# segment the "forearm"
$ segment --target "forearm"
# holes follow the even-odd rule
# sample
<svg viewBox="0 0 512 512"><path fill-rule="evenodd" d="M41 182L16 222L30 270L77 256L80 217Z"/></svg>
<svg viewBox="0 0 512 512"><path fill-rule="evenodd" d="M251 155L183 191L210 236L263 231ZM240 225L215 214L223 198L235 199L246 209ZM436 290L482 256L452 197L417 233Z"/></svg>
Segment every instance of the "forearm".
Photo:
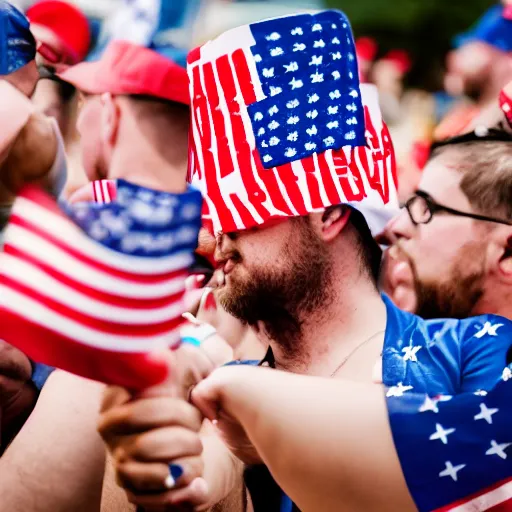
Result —
<svg viewBox="0 0 512 512"><path fill-rule="evenodd" d="M235 512L236 508L233 503L237 501L235 494L242 494L243 484L243 473L244 467L243 463L234 457L224 443L210 422L206 421L202 431L204 470L204 477L208 485L210 497L211 496L209 504L217 512Z"/></svg>
<svg viewBox="0 0 512 512"><path fill-rule="evenodd" d="M60 372L55 372L44 387L33 413L17 437L0 460L0 509L12 512L33 512L62 511L87 512L99 510L105 461L104 448L96 429L96 420L103 386Z"/></svg>
<svg viewBox="0 0 512 512"><path fill-rule="evenodd" d="M254 370L251 375L247 374L229 389L230 409L242 424L258 452L280 485L304 511L322 510L326 511L359 510L415 510L407 490L391 435L383 390L377 386L297 376L271 371ZM368 481L377 483L369 491Z"/></svg>

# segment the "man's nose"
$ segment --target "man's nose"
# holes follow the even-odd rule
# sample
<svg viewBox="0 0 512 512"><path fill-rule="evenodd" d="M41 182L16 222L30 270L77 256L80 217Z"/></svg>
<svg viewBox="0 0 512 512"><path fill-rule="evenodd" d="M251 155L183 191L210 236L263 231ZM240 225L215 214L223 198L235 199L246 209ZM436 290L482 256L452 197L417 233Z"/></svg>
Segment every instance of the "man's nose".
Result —
<svg viewBox="0 0 512 512"><path fill-rule="evenodd" d="M229 252L233 250L234 245L233 244L234 236L229 234L221 233L216 236L216 244L214 256L216 262L221 261Z"/></svg>
<svg viewBox="0 0 512 512"><path fill-rule="evenodd" d="M401 212L388 222L382 233L379 234L376 238L377 243L384 245L393 245L398 239L407 239L411 238L413 234L414 226L410 219L409 215L405 207Z"/></svg>

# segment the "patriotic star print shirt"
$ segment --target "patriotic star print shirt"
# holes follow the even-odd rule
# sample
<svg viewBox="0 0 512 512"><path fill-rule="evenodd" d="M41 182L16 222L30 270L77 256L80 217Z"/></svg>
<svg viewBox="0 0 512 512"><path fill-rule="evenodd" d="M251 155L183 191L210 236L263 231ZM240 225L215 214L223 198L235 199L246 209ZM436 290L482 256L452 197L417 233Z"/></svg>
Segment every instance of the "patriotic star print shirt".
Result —
<svg viewBox="0 0 512 512"><path fill-rule="evenodd" d="M502 480L501 475L491 482L480 485L479 479L472 478L470 484L453 492L432 493L432 487L438 484L455 482L450 475L460 469L461 464L457 458L442 460L442 453L436 460L440 468L425 475L422 459L431 455L436 443L444 447L445 436L450 437L452 425L437 424L434 411L419 412L420 408L428 408L429 404L436 408L450 407L450 397L457 395L471 397L470 402L478 402L474 416L480 411L479 404L484 402L485 395L512 372L507 366L507 355L512 345L512 321L493 315L486 315L462 320L448 319L426 320L397 308L388 297L383 296L387 311L387 324L383 352L383 382L386 387L393 434L409 488L420 511L447 510L459 510L450 506L455 500L470 496ZM271 511L288 512L299 510L278 487L265 466L247 467L245 478L256 512ZM423 429L429 431L422 445L408 435L411 415L420 423L428 421ZM499 450L500 446L512 441L512 427L509 440L496 439L496 446L488 441L489 449ZM507 459L495 458L506 463L505 473L512 475L512 448ZM455 416L464 414L466 403L461 404L449 413ZM470 444L479 442L480 432L469 432ZM273 357L270 350L263 362L272 365ZM486 510L486 508L472 508L467 511ZM439 477L439 472L449 476Z"/></svg>

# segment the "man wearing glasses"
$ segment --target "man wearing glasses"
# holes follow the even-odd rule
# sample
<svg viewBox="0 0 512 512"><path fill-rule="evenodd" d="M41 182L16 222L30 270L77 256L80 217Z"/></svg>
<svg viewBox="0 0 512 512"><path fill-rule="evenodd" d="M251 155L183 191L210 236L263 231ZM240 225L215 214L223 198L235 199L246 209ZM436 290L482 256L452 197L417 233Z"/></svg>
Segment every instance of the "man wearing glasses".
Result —
<svg viewBox="0 0 512 512"><path fill-rule="evenodd" d="M512 318L512 307L509 300L512 282L512 139L507 132L500 130L489 130L481 136L472 133L451 139L435 146L417 191L406 203L402 211L387 227L386 234L392 245L385 258L382 287L400 307L426 318L454 317L459 318L490 313Z"/></svg>

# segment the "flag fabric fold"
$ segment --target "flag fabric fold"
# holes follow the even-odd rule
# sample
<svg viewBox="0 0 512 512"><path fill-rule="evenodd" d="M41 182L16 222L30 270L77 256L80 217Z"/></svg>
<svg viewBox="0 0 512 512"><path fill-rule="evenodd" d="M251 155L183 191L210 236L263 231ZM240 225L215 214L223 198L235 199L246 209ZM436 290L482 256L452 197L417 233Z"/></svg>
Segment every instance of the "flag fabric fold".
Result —
<svg viewBox="0 0 512 512"><path fill-rule="evenodd" d="M143 388L157 383L166 377L166 368L151 360L151 352L179 344L182 315L185 311L185 280L192 262L201 223L201 193L192 189L181 195L168 194L139 187L122 180L117 180L116 200L108 204L80 203L60 209L52 199L39 189L31 187L24 189L15 202L5 236L4 253L0 255L0 318L3 339L23 351L34 360L98 381L133 388Z"/></svg>

